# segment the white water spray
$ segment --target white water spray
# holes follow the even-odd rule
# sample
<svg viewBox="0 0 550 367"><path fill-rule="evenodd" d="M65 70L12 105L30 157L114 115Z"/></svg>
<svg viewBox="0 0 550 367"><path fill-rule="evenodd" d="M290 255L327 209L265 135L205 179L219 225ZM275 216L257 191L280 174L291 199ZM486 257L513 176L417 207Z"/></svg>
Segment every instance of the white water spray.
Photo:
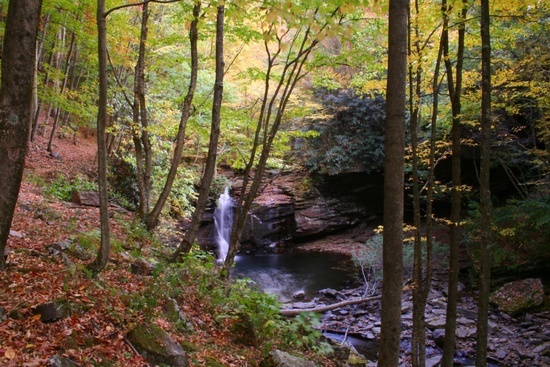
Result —
<svg viewBox="0 0 550 367"><path fill-rule="evenodd" d="M218 262L222 263L225 261L228 251L231 232L233 221L233 203L229 193L229 188L226 186L224 193L219 196L217 208L214 213L214 221L216 233L216 242L218 246Z"/></svg>

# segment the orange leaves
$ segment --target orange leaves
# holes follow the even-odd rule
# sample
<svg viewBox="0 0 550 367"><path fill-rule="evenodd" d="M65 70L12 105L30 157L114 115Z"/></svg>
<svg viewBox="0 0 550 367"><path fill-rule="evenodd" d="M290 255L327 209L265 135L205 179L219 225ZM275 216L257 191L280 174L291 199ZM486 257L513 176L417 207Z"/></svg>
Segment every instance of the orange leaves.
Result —
<svg viewBox="0 0 550 367"><path fill-rule="evenodd" d="M9 348L5 350L4 355L6 358L10 360L16 357L16 353L13 349Z"/></svg>

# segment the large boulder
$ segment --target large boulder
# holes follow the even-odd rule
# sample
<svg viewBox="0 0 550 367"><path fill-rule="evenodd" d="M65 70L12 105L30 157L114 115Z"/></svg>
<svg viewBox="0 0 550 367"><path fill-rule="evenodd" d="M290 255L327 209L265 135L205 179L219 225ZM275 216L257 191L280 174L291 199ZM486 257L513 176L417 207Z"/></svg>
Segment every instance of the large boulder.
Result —
<svg viewBox="0 0 550 367"><path fill-rule="evenodd" d="M151 366L160 365L168 365L172 367L189 367L187 355L181 346L162 329L154 324L140 324L127 334L127 338L134 347L147 361Z"/></svg>
<svg viewBox="0 0 550 367"><path fill-rule="evenodd" d="M285 352L278 350L274 350L269 353L269 355L260 362L259 367L316 367L315 363L293 356Z"/></svg>
<svg viewBox="0 0 550 367"><path fill-rule="evenodd" d="M516 315L542 304L544 300L544 288L541 279L528 278L528 279L511 282L504 285L492 294L491 298L491 302L495 304L501 310L511 315Z"/></svg>

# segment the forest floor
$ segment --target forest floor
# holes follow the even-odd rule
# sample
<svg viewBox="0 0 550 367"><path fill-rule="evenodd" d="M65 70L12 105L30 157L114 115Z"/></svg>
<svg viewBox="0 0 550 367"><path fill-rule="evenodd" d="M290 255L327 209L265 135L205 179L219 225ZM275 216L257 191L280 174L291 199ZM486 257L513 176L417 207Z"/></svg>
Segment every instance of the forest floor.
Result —
<svg viewBox="0 0 550 367"><path fill-rule="evenodd" d="M56 141L53 156L46 151L47 141L40 136L30 146L24 176L7 246L7 268L0 276L0 366L9 367L47 366L52 356L68 357L80 366L148 366L145 361L128 342L127 334L133 327L146 319L164 329L178 342L193 346L188 353L190 366L256 366L261 356L260 349L236 342L231 330L231 319L216 319L216 312L192 285L183 287L180 308L195 327L193 332L181 333L176 331L176 325L163 317L163 304L146 297L157 285L152 276L136 275L130 271L136 249L124 250L139 241L140 258L155 258L155 247L143 236L137 235L133 214L122 210L113 211L111 218L111 240L113 248L110 260L104 271L94 278L84 271L86 265L92 261L99 245L99 209L62 201L44 194L44 189L62 175L70 179L79 176L87 177L94 172L96 149L94 139L78 138L76 142L65 138ZM43 323L35 312L37 305L62 299L72 307L67 317L52 323ZM84 256L59 256L51 245L65 242L77 242L87 250Z"/></svg>

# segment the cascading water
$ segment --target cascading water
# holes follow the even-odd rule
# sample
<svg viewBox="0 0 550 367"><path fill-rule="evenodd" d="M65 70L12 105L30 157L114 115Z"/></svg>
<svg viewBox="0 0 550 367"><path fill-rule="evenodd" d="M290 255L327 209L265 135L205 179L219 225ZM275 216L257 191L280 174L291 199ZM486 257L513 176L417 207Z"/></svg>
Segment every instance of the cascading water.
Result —
<svg viewBox="0 0 550 367"><path fill-rule="evenodd" d="M224 193L219 196L217 208L214 213L214 221L216 233L216 241L218 248L218 262L223 263L225 260L228 252L231 230L233 222L233 202L229 194L229 188L226 186Z"/></svg>

